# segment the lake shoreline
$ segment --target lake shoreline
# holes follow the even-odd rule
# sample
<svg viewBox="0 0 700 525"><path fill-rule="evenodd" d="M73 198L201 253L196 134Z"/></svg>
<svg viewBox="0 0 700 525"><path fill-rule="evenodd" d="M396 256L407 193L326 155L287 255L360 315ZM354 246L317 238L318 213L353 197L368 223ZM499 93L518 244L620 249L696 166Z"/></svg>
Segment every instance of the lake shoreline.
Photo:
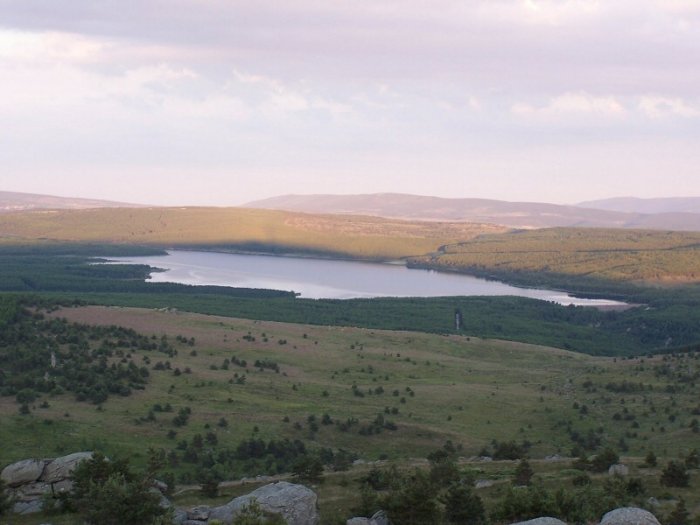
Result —
<svg viewBox="0 0 700 525"><path fill-rule="evenodd" d="M151 282L171 282L189 285L205 285L286 290L308 299L341 299L388 297L514 296L526 297L567 305L586 306L608 309L628 309L634 307L616 300L579 297L560 290L513 286L504 281L486 279L464 273L444 272L428 268L410 268L404 260L374 261L325 257L309 254L300 257L286 253L253 253L249 251L226 249L207 250L181 249L168 249L166 256L112 259L112 262L145 264L154 269L147 280Z"/></svg>
<svg viewBox="0 0 700 525"><path fill-rule="evenodd" d="M526 290L541 290L542 288L527 286L509 280L506 276L499 278L478 275L456 269L436 268L420 265L412 265L409 259L416 256L408 256L402 259L370 259L348 256L338 256L306 253L302 252L268 252L247 250L227 249L185 248L174 247L165 249L167 254L168 250L175 251L200 252L258 256L329 261L362 262L366 263L391 265L404 267L408 269L432 271L444 274L456 274L499 283L504 283L515 288ZM596 294L572 291L554 286L545 288L553 292L558 292L574 298L582 299L613 301L617 304L582 305L592 307L602 311L615 311L620 312L643 306L643 304L628 303Z"/></svg>

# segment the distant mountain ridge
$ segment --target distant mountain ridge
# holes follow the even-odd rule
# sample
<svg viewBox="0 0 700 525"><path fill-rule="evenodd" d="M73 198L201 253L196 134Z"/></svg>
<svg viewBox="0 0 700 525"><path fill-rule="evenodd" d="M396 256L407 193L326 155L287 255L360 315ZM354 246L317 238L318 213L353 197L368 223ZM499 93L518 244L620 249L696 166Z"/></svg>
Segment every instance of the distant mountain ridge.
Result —
<svg viewBox="0 0 700 525"><path fill-rule="evenodd" d="M614 210L596 209L588 207L531 202L514 202L486 199L432 197L397 193L383 193L379 194L347 195L318 194L314 195L286 195L250 202L242 207L318 213L367 215L398 219L473 222L496 224L518 228L571 227L602 227L700 231L700 213L677 212L669 213L632 213Z"/></svg>
<svg viewBox="0 0 700 525"><path fill-rule="evenodd" d="M686 197L652 198L619 197L606 199L581 202L577 206L596 209L629 213L653 214L670 213L700 213L700 197Z"/></svg>
<svg viewBox="0 0 700 525"><path fill-rule="evenodd" d="M47 195L15 192L0 191L0 212L10 212L41 209L79 209L125 207L143 207L145 205L124 203L105 200L63 197Z"/></svg>

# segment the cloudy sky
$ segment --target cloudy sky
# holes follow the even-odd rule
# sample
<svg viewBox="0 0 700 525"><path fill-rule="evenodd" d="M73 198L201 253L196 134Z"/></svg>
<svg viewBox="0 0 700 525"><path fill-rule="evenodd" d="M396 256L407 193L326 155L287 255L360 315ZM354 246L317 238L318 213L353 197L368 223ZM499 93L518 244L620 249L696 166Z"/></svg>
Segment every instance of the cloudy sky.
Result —
<svg viewBox="0 0 700 525"><path fill-rule="evenodd" d="M283 193L370 193L390 191L454 197L476 197L568 203L620 195L647 197L700 195L700 0L69 0L0 0L0 190L88 197L157 204L233 205Z"/></svg>

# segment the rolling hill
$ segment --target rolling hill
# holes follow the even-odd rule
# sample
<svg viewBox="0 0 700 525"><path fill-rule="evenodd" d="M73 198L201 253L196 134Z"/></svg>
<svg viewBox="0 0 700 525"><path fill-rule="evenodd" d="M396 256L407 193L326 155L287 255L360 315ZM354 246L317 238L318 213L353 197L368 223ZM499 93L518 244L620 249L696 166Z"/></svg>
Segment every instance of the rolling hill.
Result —
<svg viewBox="0 0 700 525"><path fill-rule="evenodd" d="M590 201L579 203L578 206L602 210L630 213L655 214L659 214L700 213L700 197L645 198L647 199L631 197L614 198Z"/></svg>
<svg viewBox="0 0 700 525"><path fill-rule="evenodd" d="M284 210L311 213L356 214L415 220L458 221L497 224L516 228L581 227L636 228L691 231L700 231L700 213L629 213L621 211L533 202L513 202L485 199L431 197L394 193L350 195L285 195L247 203L243 207Z"/></svg>
<svg viewBox="0 0 700 525"><path fill-rule="evenodd" d="M441 246L470 239L480 234L505 232L505 227L464 223L414 222L373 217L314 215L281 211L234 208L98 208L100 209L33 211L0 214L0 244L46 241L135 244L165 247L201 248L273 253L319 255L378 260L384 260L434 252Z"/></svg>
<svg viewBox="0 0 700 525"><path fill-rule="evenodd" d="M78 198L14 192L0 191L0 213L7 212L42 209L80 209L118 207L143 207L143 205L135 204L131 204L105 200Z"/></svg>

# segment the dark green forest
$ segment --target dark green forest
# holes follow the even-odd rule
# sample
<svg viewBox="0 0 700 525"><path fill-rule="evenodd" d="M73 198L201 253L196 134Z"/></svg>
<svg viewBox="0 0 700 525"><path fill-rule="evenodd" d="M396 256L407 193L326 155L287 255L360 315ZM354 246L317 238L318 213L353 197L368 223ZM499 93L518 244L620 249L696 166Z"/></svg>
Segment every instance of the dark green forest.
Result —
<svg viewBox="0 0 700 525"><path fill-rule="evenodd" d="M299 323L460 334L478 337L503 339L563 348L595 355L636 355L650 352L673 351L700 343L700 287L692 285L674 288L652 288L620 283L609 283L611 293L602 294L603 283L595 281L595 289L577 286L582 280L571 279L568 291L620 299L642 306L623 311L602 311L589 307L562 306L533 299L510 297L380 298L344 300L315 300L295 298L291 292L210 286L193 286L143 281L151 270L148 266L125 264L96 264L111 256L142 255L162 252L151 248L133 246L48 244L44 245L1 247L0 291L17 296L26 295L67 304L71 303L166 308L225 316ZM498 277L517 284L552 285L551 281L535 281L520 273L515 279L505 274ZM455 329L455 313L460 311L462 319L460 330Z"/></svg>

